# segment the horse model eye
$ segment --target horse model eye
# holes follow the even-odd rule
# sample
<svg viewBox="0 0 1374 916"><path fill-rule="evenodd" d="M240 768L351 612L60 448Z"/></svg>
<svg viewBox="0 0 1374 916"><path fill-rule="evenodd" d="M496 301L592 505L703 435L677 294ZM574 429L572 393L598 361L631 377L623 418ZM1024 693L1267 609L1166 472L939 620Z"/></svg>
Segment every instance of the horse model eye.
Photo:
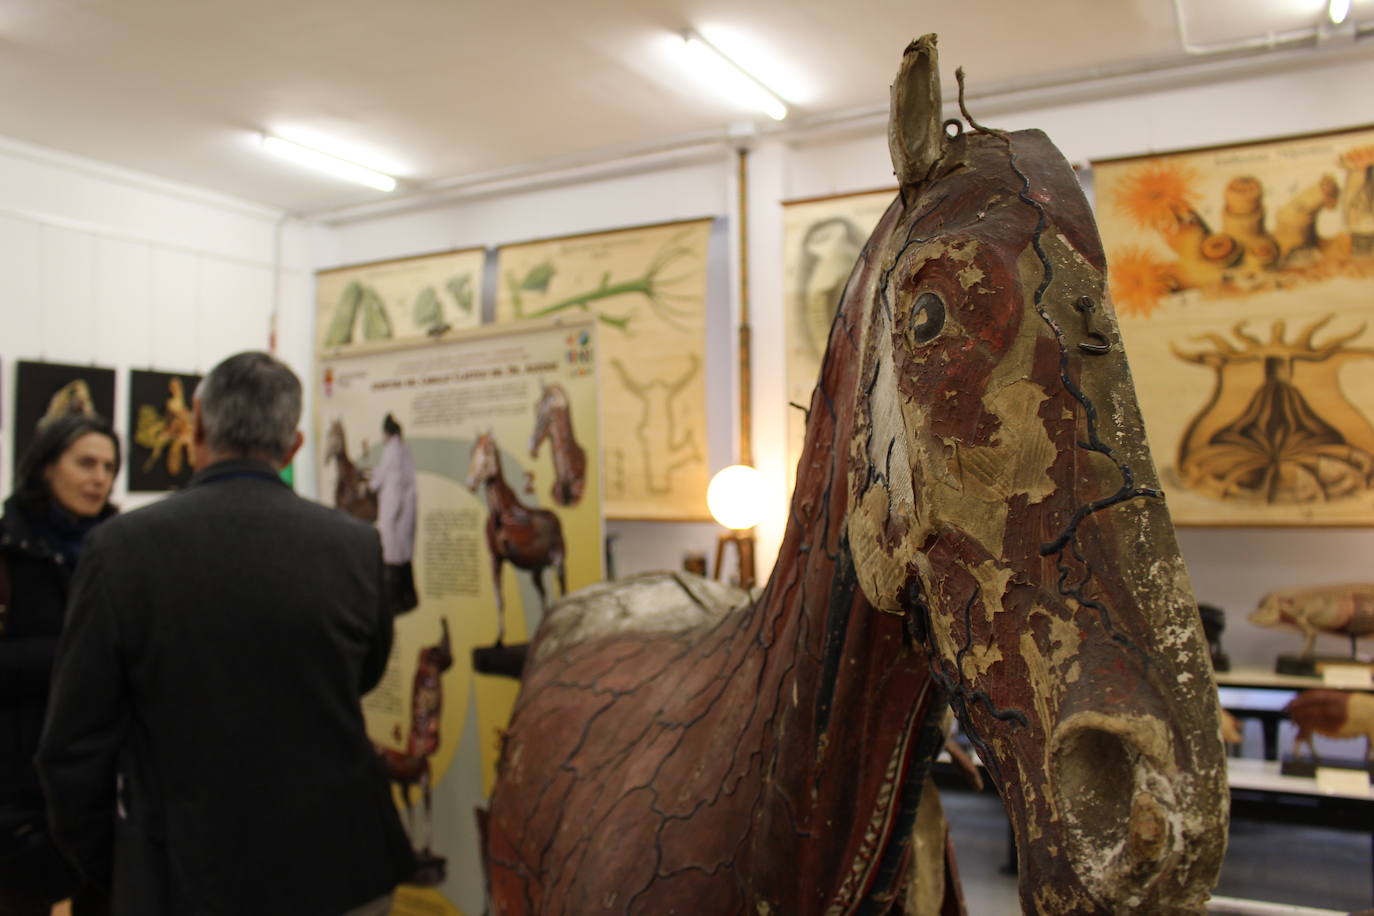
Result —
<svg viewBox="0 0 1374 916"><path fill-rule="evenodd" d="M917 297L912 312L910 327L910 333L915 343L924 344L935 338L942 329L945 322L946 312L945 304L938 294L931 292L923 292Z"/></svg>

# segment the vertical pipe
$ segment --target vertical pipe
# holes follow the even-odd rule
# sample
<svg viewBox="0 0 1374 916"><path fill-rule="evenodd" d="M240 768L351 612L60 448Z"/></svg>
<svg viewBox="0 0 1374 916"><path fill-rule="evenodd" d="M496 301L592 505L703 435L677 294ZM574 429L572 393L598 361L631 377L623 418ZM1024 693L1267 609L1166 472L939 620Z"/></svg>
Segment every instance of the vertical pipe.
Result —
<svg viewBox="0 0 1374 916"><path fill-rule="evenodd" d="M749 283L748 208L747 198L748 182L748 149L741 145L737 150L738 178L739 279L740 283L739 296L739 392L740 402L739 463L753 466L752 441L752 421L751 344Z"/></svg>

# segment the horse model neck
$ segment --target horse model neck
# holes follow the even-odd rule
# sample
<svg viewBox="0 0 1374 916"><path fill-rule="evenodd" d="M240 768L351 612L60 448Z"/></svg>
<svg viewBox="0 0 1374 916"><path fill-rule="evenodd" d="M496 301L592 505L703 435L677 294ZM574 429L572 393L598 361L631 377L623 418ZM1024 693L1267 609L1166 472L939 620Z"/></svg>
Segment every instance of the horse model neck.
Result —
<svg viewBox="0 0 1374 916"><path fill-rule="evenodd" d="M771 740L765 743L765 771L776 788L767 816L777 819L774 829L792 834L801 872L826 877L811 886L827 888L827 900L797 901L807 910L839 906L844 913L863 900L878 902L897 894L902 862L925 771L942 738L938 724L946 705L930 680L925 657L909 645L900 618L875 611L858 587L847 537L849 446L860 363L858 349L863 313L879 267L876 253L867 252L856 268L835 323L808 417L806 443L799 465L787 531L772 576L753 612L769 690L760 693L778 698ZM893 208L883 225L896 218Z"/></svg>

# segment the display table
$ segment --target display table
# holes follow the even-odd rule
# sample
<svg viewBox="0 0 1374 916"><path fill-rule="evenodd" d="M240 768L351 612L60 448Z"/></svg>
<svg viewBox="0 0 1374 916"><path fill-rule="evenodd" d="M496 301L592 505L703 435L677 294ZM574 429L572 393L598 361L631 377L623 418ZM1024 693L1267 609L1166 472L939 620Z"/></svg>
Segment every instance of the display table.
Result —
<svg viewBox="0 0 1374 916"><path fill-rule="evenodd" d="M1231 791L1231 815L1237 817L1369 833L1371 838L1371 873L1374 874L1374 793L1366 783L1362 791L1333 791L1319 788L1317 779L1282 775L1277 761L1240 758L1228 758L1228 781Z"/></svg>

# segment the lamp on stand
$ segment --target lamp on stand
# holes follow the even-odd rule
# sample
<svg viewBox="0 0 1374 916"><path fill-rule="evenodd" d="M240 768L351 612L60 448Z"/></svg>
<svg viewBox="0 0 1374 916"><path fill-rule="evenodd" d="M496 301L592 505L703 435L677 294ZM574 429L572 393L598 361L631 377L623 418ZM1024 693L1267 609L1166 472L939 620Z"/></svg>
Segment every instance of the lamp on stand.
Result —
<svg viewBox="0 0 1374 916"><path fill-rule="evenodd" d="M754 534L753 529L762 516L765 503L764 475L749 465L732 465L721 470L712 478L707 491L708 508L715 520L728 530L719 534L715 561L714 578L719 579L729 545L733 545L737 555L739 573L738 586L747 590L755 586Z"/></svg>

